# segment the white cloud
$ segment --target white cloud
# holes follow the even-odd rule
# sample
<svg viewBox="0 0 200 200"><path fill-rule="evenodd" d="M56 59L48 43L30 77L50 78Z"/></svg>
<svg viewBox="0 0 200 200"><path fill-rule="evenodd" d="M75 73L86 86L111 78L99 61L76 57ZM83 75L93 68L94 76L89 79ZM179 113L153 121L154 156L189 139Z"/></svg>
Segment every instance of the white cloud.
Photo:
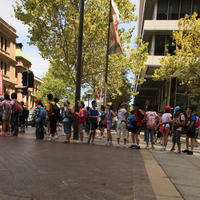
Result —
<svg viewBox="0 0 200 200"><path fill-rule="evenodd" d="M28 36L27 38L28 32L28 26L24 25L21 21L17 20L14 16L14 11L12 7L12 5L14 2L14 0L0 0L0 17L9 24L16 29L17 33L17 34L19 37L17 40L17 42L19 42L23 43L23 50L29 57L32 63L32 69L35 75L41 78L48 70L49 66L49 62L41 57L37 48L38 47L32 46L30 46L27 44L28 40Z"/></svg>

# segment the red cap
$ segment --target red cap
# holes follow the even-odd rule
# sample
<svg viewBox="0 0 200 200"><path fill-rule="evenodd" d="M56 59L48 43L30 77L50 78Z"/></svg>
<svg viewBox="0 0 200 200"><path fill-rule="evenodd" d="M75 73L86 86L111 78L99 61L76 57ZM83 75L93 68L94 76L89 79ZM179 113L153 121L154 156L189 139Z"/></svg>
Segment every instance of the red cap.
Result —
<svg viewBox="0 0 200 200"><path fill-rule="evenodd" d="M34 102L37 104L41 104L41 100L39 99L38 99Z"/></svg>
<svg viewBox="0 0 200 200"><path fill-rule="evenodd" d="M173 110L173 108L169 106L165 106L165 110Z"/></svg>

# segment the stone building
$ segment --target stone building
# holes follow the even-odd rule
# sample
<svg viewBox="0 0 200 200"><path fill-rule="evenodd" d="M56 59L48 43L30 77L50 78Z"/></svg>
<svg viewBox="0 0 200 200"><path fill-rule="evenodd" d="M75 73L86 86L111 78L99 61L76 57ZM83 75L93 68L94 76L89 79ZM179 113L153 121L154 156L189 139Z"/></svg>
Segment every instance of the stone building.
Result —
<svg viewBox="0 0 200 200"><path fill-rule="evenodd" d="M19 37L16 34L16 30L8 24L1 18L0 19L0 61L1 71L3 79L2 84L2 95L6 93L10 94L14 92L18 93L18 100L20 101L24 101L29 108L34 107L35 98L36 98L37 89L40 84L42 84L42 80L36 77L34 79L34 88L30 89L29 90L29 95L28 102L26 96L22 95L20 88L22 88L22 72L28 69L29 70L31 71L31 62L27 55L23 52L22 48L23 46L21 43L17 44L15 40Z"/></svg>
<svg viewBox="0 0 200 200"><path fill-rule="evenodd" d="M186 88L179 85L179 81L175 78L167 81L155 81L152 79L155 69L160 67L160 59L166 55L166 45L168 45L169 53L173 54L174 48L172 45L172 40L171 36L173 30L178 30L178 19L183 18L187 14L191 14L195 12L200 13L200 0L140 0L139 23L139 35L143 35L142 36L143 41L149 42L149 54L145 69L140 75L145 78L146 82L142 85L137 88L140 93L136 96L135 101L141 103L139 104L147 106L150 104L154 106L158 110L163 110L165 105L169 105L173 106L179 105L183 107L186 107L191 104L189 96L185 94Z"/></svg>

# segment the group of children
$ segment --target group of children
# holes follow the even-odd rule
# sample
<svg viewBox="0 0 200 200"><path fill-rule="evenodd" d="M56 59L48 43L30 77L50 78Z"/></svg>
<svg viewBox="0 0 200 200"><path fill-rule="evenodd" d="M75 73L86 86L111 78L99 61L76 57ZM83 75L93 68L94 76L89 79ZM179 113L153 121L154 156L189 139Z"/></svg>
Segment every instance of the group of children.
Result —
<svg viewBox="0 0 200 200"><path fill-rule="evenodd" d="M171 151L175 151L175 147L177 143L177 153L181 153L181 136L186 133L186 149L182 152L192 155L193 151L198 135L198 131L200 127L200 119L193 113L193 109L191 107L187 108L186 113L178 106L174 108L166 106L163 113L159 112L155 112L151 106L148 107L146 112L140 108L138 104L132 104L132 111L128 114L126 103L120 103L116 112L115 112L111 103L108 103L107 106L101 106L100 113L97 109L97 102L92 100L92 107L85 108L85 105L83 101L79 101L79 112L75 112L71 106L69 101L64 101L62 107L55 109L56 102L53 101L52 95L48 95L49 102L46 108L47 115L51 131L51 138L53 138L56 132L57 116L58 111L58 116L61 115L61 119L66 137L65 143L70 143L70 141L72 130L72 123L78 128L80 143L83 143L83 133L85 127L88 139L87 144L94 144L97 129L99 129L102 137L106 128L107 132L107 140L105 144L107 146L112 146L112 135L111 131L115 126L117 138L117 146L120 146L120 139L123 138L123 145L126 146L129 137L129 133L131 133L132 145L128 146L131 148L140 149L140 143L139 136L143 127L144 129L144 140L146 143L146 149L149 149L149 143L151 143L151 148L154 148L154 144L159 140L162 147L161 150L165 152L168 142L168 136L172 135L172 146Z"/></svg>

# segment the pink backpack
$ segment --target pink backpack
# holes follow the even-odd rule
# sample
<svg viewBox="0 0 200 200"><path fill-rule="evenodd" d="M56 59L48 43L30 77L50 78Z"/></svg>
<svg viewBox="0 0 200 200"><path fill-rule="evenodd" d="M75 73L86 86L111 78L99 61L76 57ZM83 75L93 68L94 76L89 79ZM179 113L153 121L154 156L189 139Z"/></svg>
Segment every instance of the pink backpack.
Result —
<svg viewBox="0 0 200 200"><path fill-rule="evenodd" d="M146 120L147 120L146 124L146 128L154 130L152 129L155 129L156 125L156 112L150 111L148 112L146 112L146 117L147 115Z"/></svg>

